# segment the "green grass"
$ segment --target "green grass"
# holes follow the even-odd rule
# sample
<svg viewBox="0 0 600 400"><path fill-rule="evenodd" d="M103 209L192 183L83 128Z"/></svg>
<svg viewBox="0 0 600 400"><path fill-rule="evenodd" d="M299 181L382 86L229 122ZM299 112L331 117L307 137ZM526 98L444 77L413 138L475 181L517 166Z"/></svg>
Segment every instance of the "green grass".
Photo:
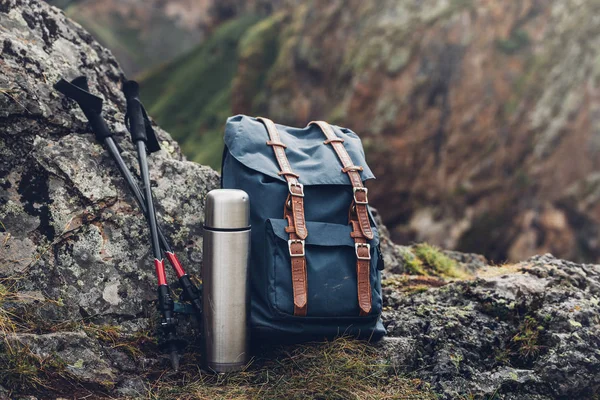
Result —
<svg viewBox="0 0 600 400"><path fill-rule="evenodd" d="M23 345L12 339L13 335L20 330L22 324L20 323L21 317L14 314L6 309L6 304L18 301L18 297L15 291L16 279L0 279L0 386L15 390L27 390L43 388L48 386L50 381L63 381L68 378L64 362L51 354L47 357L40 357L33 354L27 346Z"/></svg>
<svg viewBox="0 0 600 400"><path fill-rule="evenodd" d="M524 320L519 327L519 331L514 336L511 341L516 346L518 354L524 358L536 357L541 351L540 338L540 334L544 331L544 327L537 322L532 316L526 316Z"/></svg>
<svg viewBox="0 0 600 400"><path fill-rule="evenodd" d="M544 318L540 321L531 315L526 315L519 323L518 328L508 343L503 347L496 349L495 356L495 360L498 365L509 365L518 368L532 368L535 361L540 356L547 352L547 346L544 345L545 341L544 334L547 325L551 323L551 318ZM515 316L520 319L518 315Z"/></svg>
<svg viewBox="0 0 600 400"><path fill-rule="evenodd" d="M149 389L137 398L160 399L307 399L400 399L431 400L436 399L428 384L420 380L399 375L387 360L383 359L378 349L367 342L348 338L339 338L332 341L311 343L300 345L272 346L259 349L258 354L241 372L214 375L199 370L200 355L193 346L184 356L179 374L173 374L159 363L145 369L143 377ZM14 346L8 349L7 342L0 344L0 384L13 390L13 394L37 394L45 398L85 395L106 399L115 385L111 381L96 386L87 384L68 372L66 363L54 354L44 357L36 356L25 346ZM156 344L145 333L138 336L123 335L118 327L89 325L84 327L89 336L96 338L105 346L125 351L133 358L156 357Z"/></svg>
<svg viewBox="0 0 600 400"><path fill-rule="evenodd" d="M65 362L55 355L50 355L46 357L35 356L27 346L16 343L9 344L7 340L0 344L0 385L13 390L19 390L24 392L52 390L67 382L71 382L75 380L67 371Z"/></svg>
<svg viewBox="0 0 600 400"><path fill-rule="evenodd" d="M179 373L173 375L163 363L147 364L142 376L149 389L138 397L152 399L306 399L404 399L427 400L436 398L426 382L400 375L382 355L380 350L368 342L347 338L339 338L326 342L317 342L299 345L266 345L255 349L256 357L240 372L214 375L199 370L201 355L198 347L191 343L182 359ZM36 355L26 346L10 338L13 333L38 331L28 323L24 323L25 315L16 316L6 312L2 305L17 301L13 282L0 281L0 385L10 389L12 395L33 394L40 398L75 397L109 398L114 387L114 382L87 383L70 373L66 363L56 354ZM155 339L147 330L134 334L125 333L119 326L97 325L83 321L73 321L62 325L66 330L83 330L90 337L100 342L103 347L123 351L133 360L155 359L160 352ZM58 324L52 331L60 330Z"/></svg>
<svg viewBox="0 0 600 400"><path fill-rule="evenodd" d="M0 333L4 338L8 334L14 333L16 328L15 324L13 321L13 314L4 308L5 303L13 299L15 295L11 290L11 286L15 283L3 278L0 282Z"/></svg>
<svg viewBox="0 0 600 400"><path fill-rule="evenodd" d="M261 20L261 16L245 15L221 25L208 40L187 54L143 76L140 81L142 98L150 115L180 143L184 152L190 159L207 164L218 169L221 156L223 128L226 118L232 114L231 99L231 85L238 67L238 46L251 27Z"/></svg>

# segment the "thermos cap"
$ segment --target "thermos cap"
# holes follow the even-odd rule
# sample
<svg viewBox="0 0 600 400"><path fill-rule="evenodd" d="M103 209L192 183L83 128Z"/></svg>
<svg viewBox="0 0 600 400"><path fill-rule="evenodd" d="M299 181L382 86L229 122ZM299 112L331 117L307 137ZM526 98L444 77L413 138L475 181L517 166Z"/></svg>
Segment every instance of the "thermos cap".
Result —
<svg viewBox="0 0 600 400"><path fill-rule="evenodd" d="M206 199L205 224L205 228L211 229L245 229L249 227L249 196L245 191L236 189L217 189L209 192Z"/></svg>

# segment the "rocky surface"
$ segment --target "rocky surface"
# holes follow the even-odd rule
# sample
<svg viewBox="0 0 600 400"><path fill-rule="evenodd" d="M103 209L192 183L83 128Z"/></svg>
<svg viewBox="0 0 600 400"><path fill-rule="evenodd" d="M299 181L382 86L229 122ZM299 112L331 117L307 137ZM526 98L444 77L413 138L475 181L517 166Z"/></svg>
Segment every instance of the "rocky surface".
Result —
<svg viewBox="0 0 600 400"><path fill-rule="evenodd" d="M151 329L155 295L155 277L148 245L149 239L144 219L109 156L95 140L79 107L55 91L51 86L61 77L71 79L79 75L87 75L92 91L104 98L105 117L129 165L136 171L136 160L123 122L124 99L120 91L123 74L113 56L77 24L69 20L57 9L38 1L1 1L0 6L0 185L0 275L3 307L16 318L16 323L27 336L15 336L36 353L38 348L51 354L64 352L56 346L88 349L79 355L88 374L83 380L100 384L119 375L107 360L100 369L96 359L107 357L101 347L85 342L80 329L70 333L55 333L85 321L96 324L124 324L123 330L133 333ZM205 194L219 184L218 174L211 169L186 161L168 134L156 128L164 149L150 157L150 172L161 222L183 264L191 274L199 274L201 265L203 206ZM63 358L69 364L76 355L65 354ZM17 294L6 298L8 292Z"/></svg>
<svg viewBox="0 0 600 400"><path fill-rule="evenodd" d="M384 314L389 336L385 341L389 347L387 351L400 369L433 383L436 392L444 398L458 398L467 394L479 398L524 399L591 399L600 392L600 305L600 266L575 264L546 255L534 257L523 263L502 267L489 267L479 270L473 279L460 281L407 296L392 285L385 289L387 310Z"/></svg>
<svg viewBox="0 0 600 400"><path fill-rule="evenodd" d="M220 139L222 113L266 115L283 124L302 126L315 119L325 119L353 129L362 136L370 165L378 179L370 184L370 200L378 207L396 242L427 241L449 249L482 253L494 261L519 260L548 251L562 258L590 262L600 262L600 243L597 239L600 220L599 196L598 63L600 34L595 18L600 9L596 0L528 0L507 2L502 0L348 1L294 1L247 30L237 44L237 55L222 61L223 69L235 68L237 72L218 81L227 92L203 90L203 100L194 105L193 114L181 106L191 97L184 89L171 93L172 74L180 74L192 81L188 68L202 69L196 60L181 66L181 60L149 81L170 82L148 100L158 121L181 140L198 143L198 138L214 143ZM190 158L217 166L219 161L202 151L210 145L204 141L201 146L183 146ZM233 40L213 44L213 54L220 54Z"/></svg>
<svg viewBox="0 0 600 400"><path fill-rule="evenodd" d="M92 89L104 97L106 118L123 150L124 158L134 168L135 162L122 121L124 101L119 89L123 74L113 57L78 26L56 9L35 0L1 0L0 5L0 63L3 73L0 79L0 337L0 398L162 397L154 392L156 382L168 375L168 365L158 351L154 337L154 282L145 223L103 148L94 141L77 106L53 91L51 85L61 76L88 75ZM385 309L383 317L390 336L376 346L381 358L399 373L414 380L413 398L431 398L431 391L446 399L592 399L600 391L600 266L571 263L546 255L518 264L490 268L482 257L421 246L408 247L395 245L382 225L382 248L387 266L384 283ZM218 185L218 175L213 170L185 160L168 134L157 128L164 149L149 159L160 219L185 266L196 275L201 265L203 199L208 190ZM210 397L209 385L222 389L223 380L209 381L197 371L198 351L192 339L183 363L190 368L183 376L170 378L173 389L192 381ZM272 385L267 372L266 380L250 381L258 393ZM257 364L238 377L248 376L261 368ZM294 369L294 358L284 359ZM182 395L169 391L171 399ZM300 358L305 351L291 352ZM423 396L414 393L422 388Z"/></svg>

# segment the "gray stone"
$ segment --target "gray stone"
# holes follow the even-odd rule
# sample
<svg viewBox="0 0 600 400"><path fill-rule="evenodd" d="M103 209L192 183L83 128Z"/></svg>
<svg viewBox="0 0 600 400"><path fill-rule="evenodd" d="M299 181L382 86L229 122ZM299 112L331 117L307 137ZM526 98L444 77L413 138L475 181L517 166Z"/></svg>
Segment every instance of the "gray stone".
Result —
<svg viewBox="0 0 600 400"><path fill-rule="evenodd" d="M34 355L42 360L51 358L63 364L67 373L73 376L81 382L105 385L115 381L117 372L103 358L103 352L95 340L91 339L83 332L57 332L43 335L21 333L10 335L7 339L11 345L19 345L24 346Z"/></svg>
<svg viewBox="0 0 600 400"><path fill-rule="evenodd" d="M140 398L145 397L144 395L148 393L148 386L140 376L134 376L123 381L115 390L119 395L128 397L129 398Z"/></svg>
<svg viewBox="0 0 600 400"><path fill-rule="evenodd" d="M0 1L0 140L0 278L8 280L12 294L0 303L2 309L17 316L21 322L11 339L27 345L35 355L59 358L65 362L67 372L82 384L104 385L110 380L125 394L143 386L126 384L149 366L157 365L156 349L141 357L132 357L125 352L79 330L84 325L121 326L121 335L154 334L155 319L156 281L146 222L112 160L101 144L96 142L83 114L77 105L53 89L52 85L60 78L72 79L80 75L87 75L91 92L104 98L103 114L128 165L135 175L138 170L133 148L124 124L125 103L120 87L125 77L114 57L77 24L71 21L58 9L36 0ZM149 156L150 171L160 223L187 272L198 277L201 269L202 225L206 192L219 186L219 174L209 168L187 161L169 134L155 126L163 150ZM193 341L195 333L183 317L181 335ZM169 280L177 290L176 277L168 270Z"/></svg>
<svg viewBox="0 0 600 400"><path fill-rule="evenodd" d="M392 310L384 312L384 320L391 336L414 341L416 356L412 364L405 364L403 370L408 373L418 371L419 377L433 383L434 389L449 399L470 393L483 398L518 399L589 398L600 388L600 323L597 316L600 312L598 283L600 275L600 266L575 264L544 255L514 266L485 268L474 280L451 283L440 288L431 288L425 292L409 295L394 295L386 302Z"/></svg>
<svg viewBox="0 0 600 400"><path fill-rule="evenodd" d="M376 344L376 346L380 351L385 361L389 363L391 367L398 370L405 369L407 366L412 364L417 354L416 341L413 339L405 337L385 337Z"/></svg>

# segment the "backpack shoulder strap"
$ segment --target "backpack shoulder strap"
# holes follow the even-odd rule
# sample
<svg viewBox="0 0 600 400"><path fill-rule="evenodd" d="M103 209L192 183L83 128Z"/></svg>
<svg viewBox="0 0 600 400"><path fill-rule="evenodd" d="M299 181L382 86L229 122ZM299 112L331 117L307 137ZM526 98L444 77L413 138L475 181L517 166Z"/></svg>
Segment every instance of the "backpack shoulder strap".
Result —
<svg viewBox="0 0 600 400"><path fill-rule="evenodd" d="M342 165L342 172L347 174L353 187L353 201L352 206L358 219L360 229L364 236L369 239L373 239L374 235L370 225L368 211L368 189L363 184L359 171L362 171L362 167L354 165L350 157L343 144L344 140L336 135L331 126L326 121L313 121L308 124L314 124L319 126L327 139L323 144L331 144L337 155Z"/></svg>
<svg viewBox="0 0 600 400"><path fill-rule="evenodd" d="M291 261L293 294L294 300L294 315L305 316L307 312L307 276L305 250L305 240L308 235L304 213L304 194L303 185L298 181L299 176L292 171L289 161L285 153L286 145L281 142L280 136L274 124L270 119L259 117L257 119L265 125L270 139L266 144L272 147L281 170L278 175L284 176L288 184L288 195L284 207L284 217L288 223L286 230L289 234L288 246Z"/></svg>
<svg viewBox="0 0 600 400"><path fill-rule="evenodd" d="M331 126L326 121L314 121L309 123L309 125L313 124L318 126L327 138L323 144L331 144L337 155L342 166L342 172L347 174L353 187L353 199L349 211L349 223L352 227L351 237L354 239L357 262L357 271L358 299L360 310L360 315L367 315L371 310L372 306L371 297L370 274L370 245L366 240L373 239L374 235L369 222L367 188L364 187L359 171L361 171L363 167L355 166L350 157L343 144L344 140L336 135Z"/></svg>

